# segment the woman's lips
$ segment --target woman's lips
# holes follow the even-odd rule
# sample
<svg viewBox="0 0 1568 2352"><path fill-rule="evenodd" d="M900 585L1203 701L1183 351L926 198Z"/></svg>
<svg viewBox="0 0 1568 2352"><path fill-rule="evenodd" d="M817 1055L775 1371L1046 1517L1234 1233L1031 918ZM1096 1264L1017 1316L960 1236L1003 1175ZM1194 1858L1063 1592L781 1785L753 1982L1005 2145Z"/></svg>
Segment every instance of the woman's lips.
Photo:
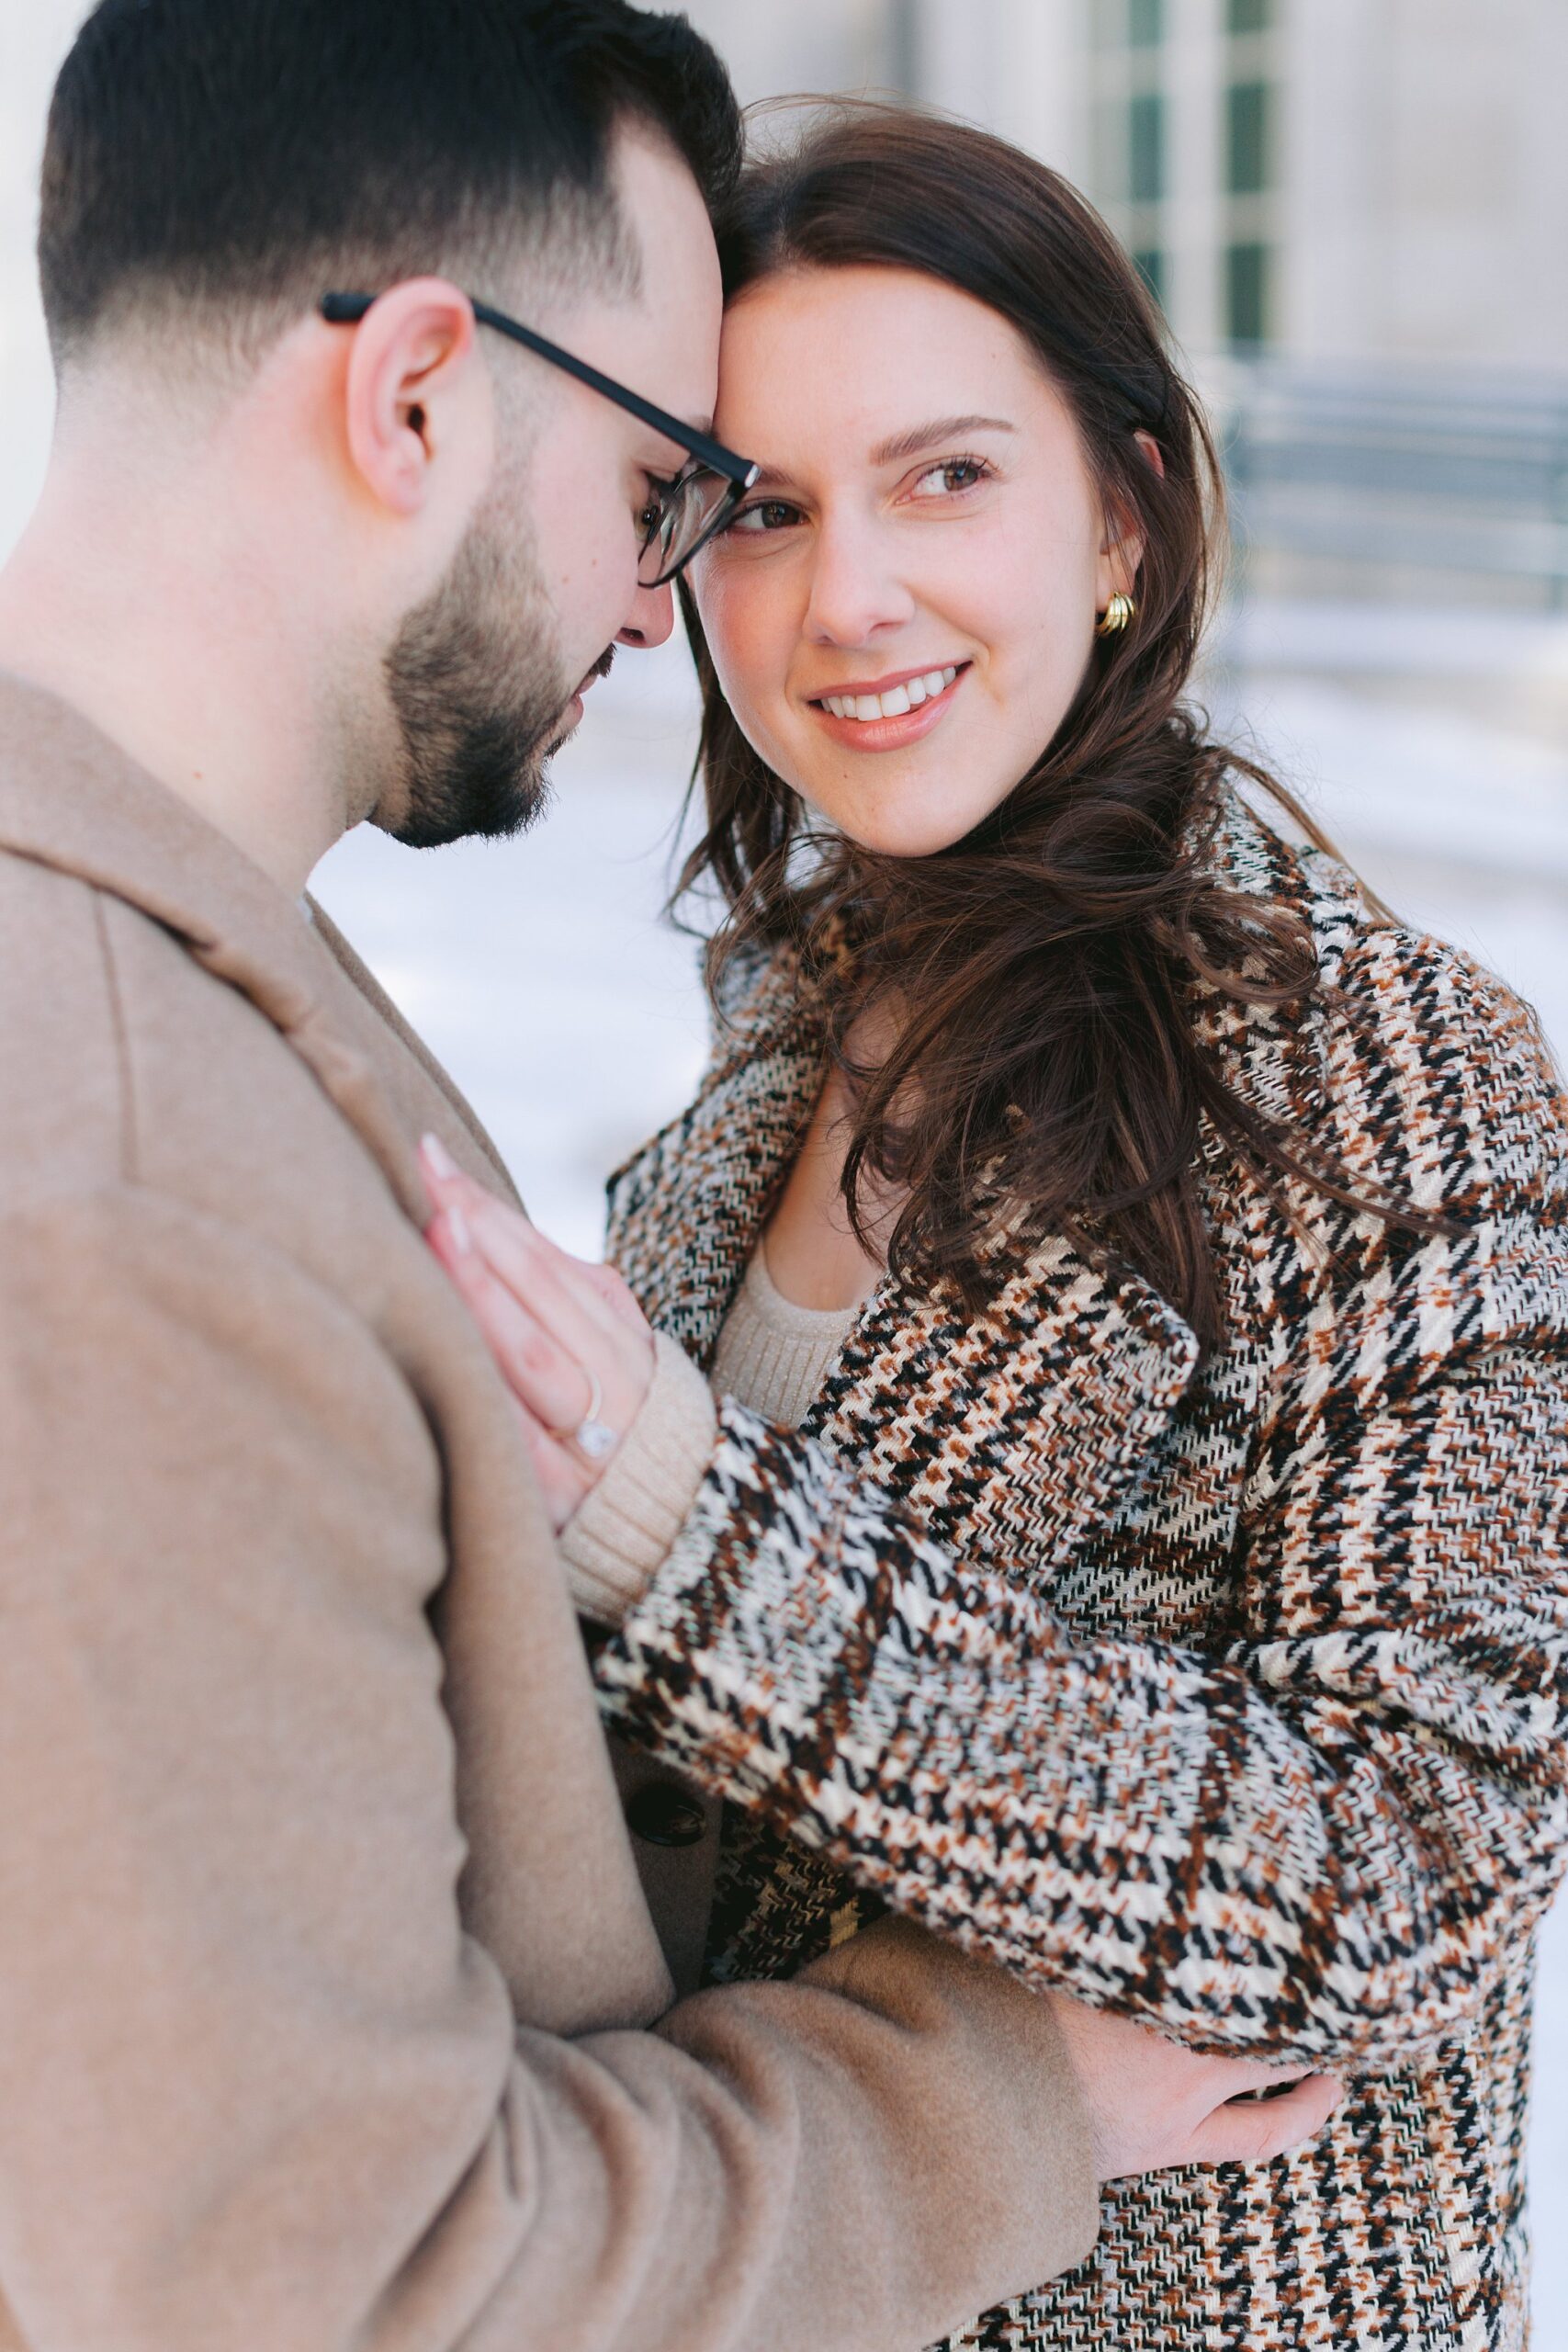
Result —
<svg viewBox="0 0 1568 2352"><path fill-rule="evenodd" d="M963 685L972 664L958 665L954 679L936 695L932 695L903 715L863 720L838 717L815 699L808 706L814 718L838 744L863 752L884 752L899 749L919 741L939 725Z"/></svg>

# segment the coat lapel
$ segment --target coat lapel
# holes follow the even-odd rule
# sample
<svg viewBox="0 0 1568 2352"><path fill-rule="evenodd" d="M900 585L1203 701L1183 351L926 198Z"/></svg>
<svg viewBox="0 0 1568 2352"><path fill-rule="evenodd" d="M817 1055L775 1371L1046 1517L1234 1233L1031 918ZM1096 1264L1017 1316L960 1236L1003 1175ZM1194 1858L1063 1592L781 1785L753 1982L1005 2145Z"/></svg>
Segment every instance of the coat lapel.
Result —
<svg viewBox="0 0 1568 2352"><path fill-rule="evenodd" d="M484 1182L507 1182L497 1155L448 1080L437 1084L428 1057L414 1054L401 1021L389 1022L378 990L329 922L315 922L238 849L62 701L17 679L0 675L0 741L26 743L27 759L0 764L0 846L69 873L141 910L186 944L191 957L217 979L240 990L279 1032L370 1152L404 1214L423 1227L431 1210L416 1155L421 1127L434 1124Z"/></svg>
<svg viewBox="0 0 1568 2352"><path fill-rule="evenodd" d="M1060 1565L1124 1503L1191 1380L1200 1350L1192 1330L1140 1276L1097 1270L1059 1237L1021 1255L987 1312L972 1318L956 1300L886 1277L869 1298L805 1424L836 1453L908 1503L943 1543L1001 1565L1031 1554ZM821 1030L797 999L792 959L781 955L736 1020L694 1104L631 1160L612 1182L611 1251L652 1319L707 1369L724 1320L814 1106L821 1078Z"/></svg>
<svg viewBox="0 0 1568 2352"><path fill-rule="evenodd" d="M432 1123L435 1100L460 1124L482 1166L473 1170L511 1201L517 1198L511 1175L499 1149L465 1096L324 910L311 899L309 902L316 933L337 969L332 995L334 1011L368 1041L385 1085L393 1096L406 1129L421 1132Z"/></svg>
<svg viewBox="0 0 1568 2352"><path fill-rule="evenodd" d="M889 1276L871 1297L806 1423L833 1451L908 1504L937 1538L967 1557L1006 1569L1028 1559L1059 1574L1088 1536L1127 1507L1194 1374L1200 1346L1189 1325L1138 1275L1098 1270L1058 1236L1032 1250L981 1316L972 1318L953 1297L919 1292Z"/></svg>
<svg viewBox="0 0 1568 2352"><path fill-rule="evenodd" d="M675 1338L705 1369L710 1364L720 1329L815 1106L823 1074L820 1028L796 1001L792 966L782 957L742 1017L725 1035L724 1048L691 1105L611 1179L610 1251L654 1323Z"/></svg>

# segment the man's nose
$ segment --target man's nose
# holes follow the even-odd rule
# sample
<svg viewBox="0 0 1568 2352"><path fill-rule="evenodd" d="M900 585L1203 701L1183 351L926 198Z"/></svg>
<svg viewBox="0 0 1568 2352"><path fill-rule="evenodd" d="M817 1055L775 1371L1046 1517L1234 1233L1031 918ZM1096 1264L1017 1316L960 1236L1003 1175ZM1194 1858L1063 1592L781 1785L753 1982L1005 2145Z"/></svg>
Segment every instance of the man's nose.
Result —
<svg viewBox="0 0 1568 2352"><path fill-rule="evenodd" d="M890 561L890 552L877 530L843 524L820 527L815 549L806 624L806 635L818 644L854 646L867 643L879 633L906 625L915 613L916 600Z"/></svg>
<svg viewBox="0 0 1568 2352"><path fill-rule="evenodd" d="M627 622L618 634L617 643L641 650L653 650L667 641L674 630L673 584L668 582L657 588L638 587Z"/></svg>

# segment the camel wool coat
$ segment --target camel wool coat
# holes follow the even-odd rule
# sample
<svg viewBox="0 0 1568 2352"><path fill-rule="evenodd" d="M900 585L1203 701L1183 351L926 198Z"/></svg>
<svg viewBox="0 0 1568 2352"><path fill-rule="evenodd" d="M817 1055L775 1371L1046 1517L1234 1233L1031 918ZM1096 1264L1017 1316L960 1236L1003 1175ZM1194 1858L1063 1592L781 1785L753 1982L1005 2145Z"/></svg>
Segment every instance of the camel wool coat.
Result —
<svg viewBox="0 0 1568 2352"><path fill-rule="evenodd" d="M1089 2139L1046 2003L908 1927L873 1928L785 1984L671 1997L570 1606L511 1405L467 1314L423 1243L416 1138L431 1128L481 1178L502 1175L474 1118L341 941L67 707L17 681L0 682L0 2352L912 2352L973 2311L1087 2256L1096 2230Z"/></svg>

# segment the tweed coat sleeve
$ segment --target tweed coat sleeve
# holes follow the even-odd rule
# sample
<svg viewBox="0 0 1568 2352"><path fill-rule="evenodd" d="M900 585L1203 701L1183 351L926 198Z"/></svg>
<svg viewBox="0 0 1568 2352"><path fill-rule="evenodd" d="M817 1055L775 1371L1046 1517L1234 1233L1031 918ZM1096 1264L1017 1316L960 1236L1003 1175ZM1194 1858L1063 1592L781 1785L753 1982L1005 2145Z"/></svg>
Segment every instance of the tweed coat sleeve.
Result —
<svg viewBox="0 0 1568 2352"><path fill-rule="evenodd" d="M964 1565L812 1438L777 1431L730 1403L697 1506L665 1565L598 1665L603 1699L617 1726L825 1854L884 1898L1029 1979L1126 2012L1194 2044L1335 2065L1404 2064L1467 2029L1485 1992L1490 1961L1549 1901L1568 1838L1568 1165L1561 1094L1532 1026L1501 988L1436 948L1415 974L1377 933L1353 946L1342 982L1382 1025L1371 1047L1354 1023L1333 1041L1335 1143L1359 1170L1459 1219L1459 1238L1415 1236L1303 1202L1301 1232L1257 1201L1252 1285L1273 1350L1239 1528L1232 1604L1204 1649L1075 1632L1022 1578Z"/></svg>

